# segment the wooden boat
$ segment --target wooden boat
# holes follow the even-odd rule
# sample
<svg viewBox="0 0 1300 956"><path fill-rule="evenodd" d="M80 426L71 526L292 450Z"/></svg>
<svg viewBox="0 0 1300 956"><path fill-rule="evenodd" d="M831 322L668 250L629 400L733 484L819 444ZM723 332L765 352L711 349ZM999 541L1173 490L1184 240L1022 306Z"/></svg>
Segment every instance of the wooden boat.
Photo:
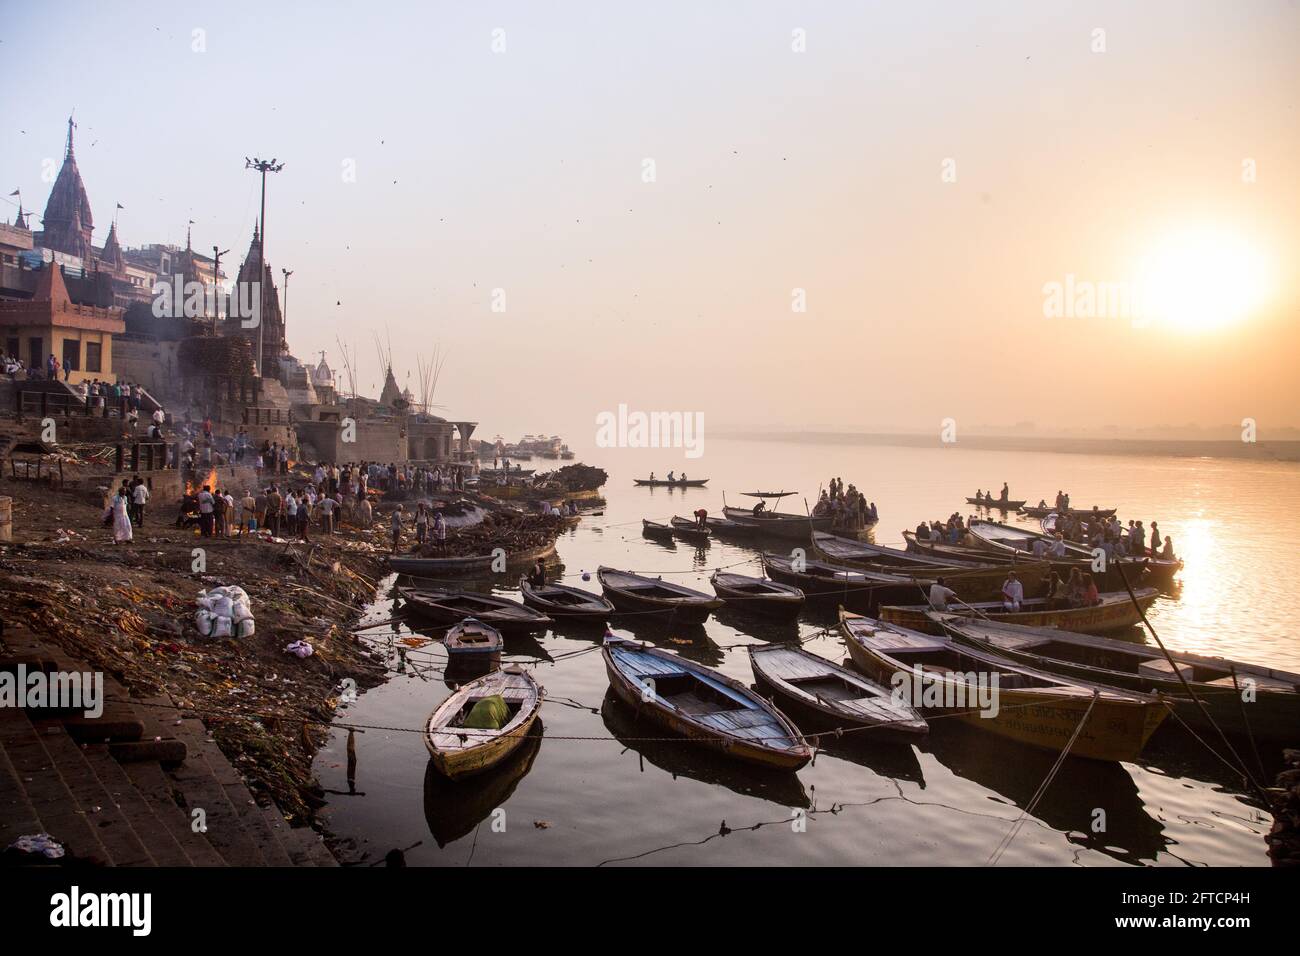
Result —
<svg viewBox="0 0 1300 956"><path fill-rule="evenodd" d="M707 527L717 537L727 537L737 539L747 539L751 540L760 536L761 529L723 517L710 516L705 518Z"/></svg>
<svg viewBox="0 0 1300 956"><path fill-rule="evenodd" d="M1095 684L1071 681L935 635L930 635L840 610L841 632L855 666L877 681L901 688L920 682L921 711L946 714L982 731L1060 753L1086 716L1069 754L1101 760L1134 761L1168 712L1159 698ZM984 678L984 702L994 705L981 709L979 676ZM997 693L989 698L995 679Z"/></svg>
<svg viewBox="0 0 1300 956"><path fill-rule="evenodd" d="M465 684L455 691L432 712L426 724L425 742L435 767L446 776L455 779L485 771L501 763L524 742L540 710L543 691L530 674L518 666L512 665ZM465 728L463 722L477 701L496 695L503 697L509 712L509 720L498 730Z"/></svg>
<svg viewBox="0 0 1300 956"><path fill-rule="evenodd" d="M614 607L606 598L579 588L558 584L549 584L539 587L531 586L526 579L520 579L520 586L523 604L551 617L559 623L604 623L614 612Z"/></svg>
<svg viewBox="0 0 1300 956"><path fill-rule="evenodd" d="M908 552L940 558L954 564L967 564L984 565L1001 560L1014 563L1024 558L1013 555L1009 558L1003 555L991 556L988 549L960 544L950 544L945 541L918 538L914 531L906 530L902 532Z"/></svg>
<svg viewBox="0 0 1300 956"><path fill-rule="evenodd" d="M822 532L814 532L813 545L816 551L829 560L843 564L869 566L873 569L885 566L895 567L900 571L919 572L933 571L940 574L953 571L961 566L949 559L912 552L845 538ZM965 567L977 567L981 565L973 561L965 562ZM995 560L990 557L982 566L994 566Z"/></svg>
<svg viewBox="0 0 1300 956"><path fill-rule="evenodd" d="M707 483L709 479L674 480L670 481L661 479L633 479L636 486L658 487L677 487L681 488L690 487L702 487Z"/></svg>
<svg viewBox="0 0 1300 956"><path fill-rule="evenodd" d="M448 654L448 669L456 666L474 668L490 667L499 664L504 644L503 638L498 630L472 617L468 617L452 626L445 635L443 642Z"/></svg>
<svg viewBox="0 0 1300 956"><path fill-rule="evenodd" d="M670 525L660 522L651 521L647 519L643 519L643 535L660 540L672 540L674 536L674 530Z"/></svg>
<svg viewBox="0 0 1300 956"><path fill-rule="evenodd" d="M951 614L971 616L987 620L1041 627L1051 627L1086 634L1103 634L1126 630L1140 623L1141 615L1126 591L1101 593L1099 604L1085 607L1049 608L1044 598L1023 600L1019 612L1006 612L1000 600L977 602L947 608ZM943 633L943 627L931 617L934 608L926 604L880 606L880 620L929 633ZM1133 592L1144 612L1160 594L1157 588L1144 588Z"/></svg>
<svg viewBox="0 0 1300 956"><path fill-rule="evenodd" d="M889 689L797 646L771 644L749 646L748 651L752 670L759 685L840 727L872 727L871 738L885 737L915 739L928 733L928 723L911 705L895 699Z"/></svg>
<svg viewBox="0 0 1300 956"><path fill-rule="evenodd" d="M797 587L764 579L721 571L715 571L710 580L718 597L724 600L729 609L746 610L791 620L798 616L805 602L805 594Z"/></svg>
<svg viewBox="0 0 1300 956"><path fill-rule="evenodd" d="M1072 633L1054 629L988 622L975 618L935 614L955 640L1023 664L1072 679L1099 682L1139 692L1158 692L1170 698L1179 716L1198 731L1214 731L1188 693L1173 666L1158 647L1104 637ZM1206 707L1213 721L1229 733L1293 742L1300 723L1300 674L1222 658L1172 650L1169 656ZM1240 695L1251 681L1255 700L1246 704Z"/></svg>
<svg viewBox="0 0 1300 956"><path fill-rule="evenodd" d="M796 727L780 711L746 686L708 667L665 651L622 639L607 639L602 649L611 688L619 698L645 716L669 730L717 749L723 755L773 768L794 771L808 762L813 752Z"/></svg>
<svg viewBox="0 0 1300 956"><path fill-rule="evenodd" d="M1056 541L1053 537L1033 530L975 518L968 523L969 537L976 546L983 547L995 553L1008 554L1034 559L1032 553L1034 542L1040 540L1050 546ZM1111 558L1108 562L1104 580L1108 589L1118 589L1124 585L1119 573L1121 567L1130 585L1135 586L1141 578L1143 569L1147 572L1149 582L1158 586L1168 586L1183 565L1183 560L1132 556ZM1083 570L1090 570L1092 561L1092 549L1082 544L1064 541L1067 561L1086 562L1078 565ZM1060 559L1048 556L1054 565L1061 564Z"/></svg>
<svg viewBox="0 0 1300 956"><path fill-rule="evenodd" d="M424 577L437 578L451 576L482 574L491 573L495 556L491 554L470 556L425 558L406 555L389 555L388 562L390 569L395 572L413 577ZM516 567L530 564L540 557L544 560L554 556L556 552L554 541L544 545L507 554L507 564Z"/></svg>
<svg viewBox="0 0 1300 956"><path fill-rule="evenodd" d="M1015 511L1021 509L1026 503L1027 499L1021 500L1004 499L988 497L967 497L965 502L981 507L1006 511Z"/></svg>
<svg viewBox="0 0 1300 956"><path fill-rule="evenodd" d="M544 718L539 715L523 742L508 756L493 766L489 772L461 779L450 779L443 775L431 760L427 763L424 778L423 804L426 824L440 849L471 833L498 808L505 806L518 785L531 769L539 752L544 734Z"/></svg>
<svg viewBox="0 0 1300 956"><path fill-rule="evenodd" d="M1053 507L1026 506L1020 509L1025 515L1036 518L1043 518L1049 515L1067 513L1078 518L1106 518L1114 516L1118 512L1116 508L1106 509L1060 509Z"/></svg>
<svg viewBox="0 0 1300 956"><path fill-rule="evenodd" d="M778 512L762 512L755 514L749 509L729 507L723 509L724 516L732 521L755 528L765 534L791 540L808 541L813 531L828 531L833 522L832 516L816 516L800 515Z"/></svg>
<svg viewBox="0 0 1300 956"><path fill-rule="evenodd" d="M673 531L678 537L696 544L708 544L713 536L708 528L701 529L694 520L675 516L670 519L670 525Z"/></svg>
<svg viewBox="0 0 1300 956"><path fill-rule="evenodd" d="M683 623L703 623L712 611L723 605L723 601L678 584L601 566L597 575L605 594L613 604L617 611L640 613L657 611L673 615L672 620Z"/></svg>
<svg viewBox="0 0 1300 956"><path fill-rule="evenodd" d="M789 556L764 553L762 559L765 572L774 580L799 587L808 597L838 598L847 605L872 611L882 603L901 603L928 593L928 583L906 576L859 570L812 559L804 560L802 570L796 570L794 562Z"/></svg>
<svg viewBox="0 0 1300 956"><path fill-rule="evenodd" d="M431 621L445 625L454 624L471 617L505 632L543 630L553 623L552 618L508 599L466 591L398 587L398 593L411 611Z"/></svg>

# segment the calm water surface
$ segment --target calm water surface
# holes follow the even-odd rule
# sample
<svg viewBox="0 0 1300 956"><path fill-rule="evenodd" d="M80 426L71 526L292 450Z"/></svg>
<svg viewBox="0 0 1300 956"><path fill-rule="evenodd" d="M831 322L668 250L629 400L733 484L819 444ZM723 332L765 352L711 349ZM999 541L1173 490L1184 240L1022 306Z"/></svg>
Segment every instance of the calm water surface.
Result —
<svg viewBox="0 0 1300 956"><path fill-rule="evenodd" d="M360 862L373 862L399 847L412 865L593 864L713 865L752 864L980 865L988 861L1052 766L1053 756L941 721L921 746L870 742L868 733L836 741L796 774L767 774L712 757L689 745L635 741L662 733L610 699L597 634L562 630L506 642L509 658L530 663L547 692L543 736L496 773L453 785L432 773L418 728L450 690L440 674L445 657L436 643L391 660L401 672L342 711L339 719L390 728L355 735L356 778L347 782L346 732L337 731L315 761L318 778L331 793L324 819ZM663 520L704 506L713 514L757 486L798 491L781 509L800 512L832 475L863 488L882 514L876 541L899 545L902 529L961 509L966 495L1009 481L1013 498L1050 499L1063 487L1077 506L1119 507L1121 518L1156 519L1186 562L1180 595L1160 598L1150 617L1168 646L1300 670L1300 645L1287 614L1300 568L1300 467L1206 459L1091 457L1057 454L708 440L705 457L688 462L678 453L578 449L580 458L610 471L605 516L587 518L557 543L567 582L599 591L580 577L602 564L655 573L711 593L707 574L722 565L757 574L754 550L717 541L706 548L659 545L640 536L641 517ZM1267 817L1245 802L1238 780L1178 731L1164 727L1136 765L1070 759L999 861L1002 865L1266 865ZM686 635L639 623L614 631L657 644L752 683L745 644L813 636L833 621L810 611L794 626L725 615ZM671 469L710 479L708 488L673 491L632 488L632 478ZM806 646L837 662L847 656L837 638L821 635ZM790 825L795 809L807 811L803 833ZM379 602L369 620L388 619L388 602ZM1099 810L1105 814L1105 832L1093 832Z"/></svg>

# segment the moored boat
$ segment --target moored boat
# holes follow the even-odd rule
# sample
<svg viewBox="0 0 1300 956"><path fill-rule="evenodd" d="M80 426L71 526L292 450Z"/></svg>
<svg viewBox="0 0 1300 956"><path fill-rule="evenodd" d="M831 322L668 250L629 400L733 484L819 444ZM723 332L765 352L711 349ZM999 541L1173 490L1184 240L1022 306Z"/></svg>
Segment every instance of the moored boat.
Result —
<svg viewBox="0 0 1300 956"><path fill-rule="evenodd" d="M872 728L868 739L891 738L917 739L928 733L928 723L911 705L894 698L890 690L858 673L850 671L800 647L774 644L748 646L751 667L758 684L839 727Z"/></svg>
<svg viewBox="0 0 1300 956"><path fill-rule="evenodd" d="M454 625L448 630L443 640L448 656L448 668L459 666L465 668L487 668L499 664L504 644L503 638L498 630L472 617L468 617Z"/></svg>
<svg viewBox="0 0 1300 956"><path fill-rule="evenodd" d="M643 519L643 535L660 540L672 540L674 536L673 528L669 525L661 522L655 522L648 519Z"/></svg>
<svg viewBox="0 0 1300 956"><path fill-rule="evenodd" d="M601 566L596 573L606 596L618 611L635 613L658 612L671 616L674 621L685 623L703 623L712 611L722 606L724 601L678 584Z"/></svg>
<svg viewBox="0 0 1300 956"><path fill-rule="evenodd" d="M695 521L677 516L670 518L670 526L677 537L695 544L708 544L712 537L711 531L706 527L701 529Z"/></svg>
<svg viewBox="0 0 1300 956"><path fill-rule="evenodd" d="M822 600L836 598L846 605L872 612L882 603L902 603L926 594L929 584L907 576L858 570L813 559L797 562L789 556L764 553L762 559L765 572L774 580L799 587L810 599L816 597Z"/></svg>
<svg viewBox="0 0 1300 956"><path fill-rule="evenodd" d="M971 616L986 620L1040 627L1049 627L1087 634L1103 634L1126 630L1142 622L1140 609L1144 612L1160 594L1157 588L1145 588L1134 591L1138 607L1126 591L1102 593L1098 604L1084 607L1050 607L1044 598L1023 600L1020 611L1006 611L1001 600L974 602L952 606L947 609L951 614ZM907 605L881 605L879 615L882 620L926 633L943 633L943 628L932 616L934 608L926 603Z"/></svg>
<svg viewBox="0 0 1300 956"><path fill-rule="evenodd" d="M390 555L387 559L390 569L397 573L414 577L426 577L435 578L458 575L471 575L491 572L496 556L490 553L482 555L438 557L417 557L413 555ZM539 558L548 559L556 554L554 541L543 545L507 554L507 565L516 567L523 566Z"/></svg>
<svg viewBox="0 0 1300 956"><path fill-rule="evenodd" d="M530 585L526 579L520 579L521 597L524 604L551 617L558 623L585 623L602 624L614 613L614 607L605 597L579 588L558 584L549 584L537 587Z"/></svg>
<svg viewBox="0 0 1300 956"><path fill-rule="evenodd" d="M509 666L461 686L434 710L426 723L425 742L435 767L446 776L455 779L485 771L501 763L524 742L540 711L543 691L530 674L518 666ZM465 727L477 703L499 697L504 705L505 719L497 728Z"/></svg>
<svg viewBox="0 0 1300 956"><path fill-rule="evenodd" d="M725 756L776 769L795 770L807 763L813 752L796 727L778 709L744 685L708 667L670 653L623 639L607 639L602 649L610 685L617 696L644 716L667 729L720 751Z"/></svg>
<svg viewBox="0 0 1300 956"><path fill-rule="evenodd" d="M995 553L1014 555L1019 559L1038 560L1033 553L1035 542L1042 541L1046 549L1055 544L1064 545L1065 561L1050 555L1046 557L1056 565L1068 565L1072 561L1083 570L1090 570L1093 562L1093 552L1090 547L1076 542L1058 542L1052 535L987 520L975 519L968 523L969 537L973 544ZM1107 559L1105 572L1094 572L1101 575L1108 589L1120 589L1126 578L1130 585L1136 585L1145 570L1147 582L1157 586L1168 586L1183 565L1182 560L1143 556L1118 556Z"/></svg>
<svg viewBox="0 0 1300 956"><path fill-rule="evenodd" d="M813 516L771 511L754 512L750 509L738 508L727 506L723 509L724 517L741 524L750 526L765 534L790 540L808 541L813 531L828 531L833 523L833 516Z"/></svg>
<svg viewBox="0 0 1300 956"><path fill-rule="evenodd" d="M725 600L728 609L744 610L785 619L797 618L805 602L805 594L797 587L759 578L722 571L715 571L710 579L718 598Z"/></svg>
<svg viewBox="0 0 1300 956"><path fill-rule="evenodd" d="M711 516L705 518L707 527L717 537L724 537L742 540L753 540L761 535L761 529L755 528L752 524L748 525L723 517Z"/></svg>
<svg viewBox="0 0 1300 956"><path fill-rule="evenodd" d="M1094 681L1143 693L1161 693L1170 699L1180 717L1198 731L1212 731L1212 727L1188 694L1179 672L1204 704L1212 719L1227 732L1293 743L1300 723L1300 674L1218 657L1171 650L1167 659L1158 647L1104 637L1072 633L1054 629L984 621L976 618L937 614L933 615L958 642L983 649L1022 664L1073 679Z"/></svg>
<svg viewBox="0 0 1300 956"><path fill-rule="evenodd" d="M943 636L930 635L840 610L841 632L854 664L874 680L910 691L909 699L918 702L923 713L947 714L979 730L1060 753L1073 737L1070 755L1101 760L1134 761L1168 712L1159 697L1066 679L953 641Z"/></svg>
<svg viewBox="0 0 1300 956"><path fill-rule="evenodd" d="M551 618L519 603L503 598L466 591L399 587L397 592L411 612L433 622L446 625L454 624L471 617L505 632L543 630L553 623Z"/></svg>

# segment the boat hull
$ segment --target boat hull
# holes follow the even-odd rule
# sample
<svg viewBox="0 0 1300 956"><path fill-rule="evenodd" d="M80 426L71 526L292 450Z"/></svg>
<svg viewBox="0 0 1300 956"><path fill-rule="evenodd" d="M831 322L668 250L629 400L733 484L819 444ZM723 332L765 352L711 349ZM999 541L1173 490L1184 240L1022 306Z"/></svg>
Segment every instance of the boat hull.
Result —
<svg viewBox="0 0 1300 956"><path fill-rule="evenodd" d="M1035 627L1053 627L1068 631L1087 634L1104 634L1127 630L1141 623L1141 616L1138 609L1125 594L1124 599L1090 607L1051 609L1044 608L1018 612L1005 612L998 608L978 608L978 616L991 621ZM911 629L936 634L944 633L943 627L928 616L932 609L929 605L881 606L880 619ZM1157 597L1156 589L1146 589L1137 595L1139 605L1145 611ZM975 612L961 607L948 608L950 613L973 616Z"/></svg>
<svg viewBox="0 0 1300 956"><path fill-rule="evenodd" d="M1000 737L1059 753L1070 739L1091 702L1089 698L1056 696L1048 692L1029 690L1000 690L1000 710L995 718L984 718L977 712L962 713L954 719ZM1118 705L1099 699L1070 752L1074 756L1106 761L1133 761L1166 715L1163 707L1156 705ZM850 655L856 666L877 680L890 681L896 671L894 667L885 665L854 641L848 641ZM943 708L923 708L926 712L940 714L949 712Z"/></svg>
<svg viewBox="0 0 1300 956"><path fill-rule="evenodd" d="M808 763L812 754L805 748L791 750L769 747L735 738L723 738L700 727L685 719L669 708L654 706L645 701L643 688L634 682L615 665L607 650L604 655L610 687L618 698L636 712L638 717L644 717L655 724L683 737L694 740L726 757L759 766L780 770L796 770Z"/></svg>

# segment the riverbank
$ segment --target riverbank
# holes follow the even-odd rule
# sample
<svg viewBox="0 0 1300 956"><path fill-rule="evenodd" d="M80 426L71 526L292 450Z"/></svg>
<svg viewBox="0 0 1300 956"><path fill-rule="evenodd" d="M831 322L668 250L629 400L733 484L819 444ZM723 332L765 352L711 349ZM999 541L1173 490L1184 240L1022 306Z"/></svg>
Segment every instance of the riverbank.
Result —
<svg viewBox="0 0 1300 956"><path fill-rule="evenodd" d="M342 688L374 686L384 680L385 668L372 651L347 630L364 605L373 600L383 568L382 529L351 529L301 542L199 538L195 531L174 528L175 504L154 505L132 542L116 546L100 519L100 509L82 492L61 492L42 485L5 481L0 492L13 497L13 541L0 546L0 618L25 626L72 657L106 673L140 699L165 696L187 717L198 717L254 795L266 795L296 824L311 822L323 796L311 773L312 758L325 737ZM257 633L246 639L201 637L194 622L197 592L219 585L239 585L250 595ZM285 652L285 646L301 639L311 643L315 653L303 659ZM195 572L196 548L203 549L206 569Z"/></svg>

